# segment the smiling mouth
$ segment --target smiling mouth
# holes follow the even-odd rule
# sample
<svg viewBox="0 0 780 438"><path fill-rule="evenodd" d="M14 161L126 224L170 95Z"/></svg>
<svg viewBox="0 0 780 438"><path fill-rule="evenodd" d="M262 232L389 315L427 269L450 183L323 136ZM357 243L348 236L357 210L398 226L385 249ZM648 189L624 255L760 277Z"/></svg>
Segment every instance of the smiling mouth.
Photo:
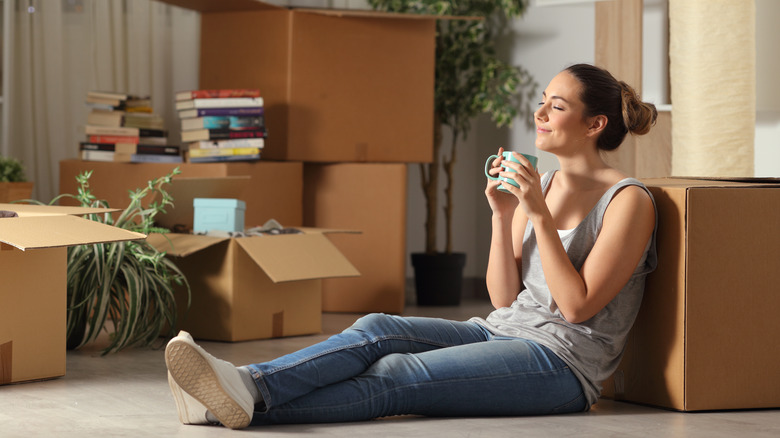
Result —
<svg viewBox="0 0 780 438"><path fill-rule="evenodd" d="M552 131L539 127L537 127L536 132L539 133L548 133Z"/></svg>

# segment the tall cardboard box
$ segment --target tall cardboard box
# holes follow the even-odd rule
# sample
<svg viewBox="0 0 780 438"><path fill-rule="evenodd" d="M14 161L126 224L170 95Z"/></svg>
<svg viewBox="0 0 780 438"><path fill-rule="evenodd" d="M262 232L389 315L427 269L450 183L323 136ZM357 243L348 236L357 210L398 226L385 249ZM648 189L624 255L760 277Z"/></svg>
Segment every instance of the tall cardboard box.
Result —
<svg viewBox="0 0 780 438"><path fill-rule="evenodd" d="M325 228L343 228L360 230L360 234L347 234L331 235L331 240L347 258L353 262L362 275L358 278L323 279L323 310L327 312L374 312L403 313L405 300L406 214L407 164L354 163L334 164L305 164L304 203L304 222L306 226Z"/></svg>
<svg viewBox="0 0 780 438"><path fill-rule="evenodd" d="M148 180L166 175L176 167L181 168L181 173L173 179L228 177L250 177L244 183L234 184L235 193L220 192L219 196L213 196L208 187L195 194L204 197L232 197L246 202L245 223L247 227L258 226L273 218L286 226L302 226L303 164L298 162L273 162L267 161L232 163L186 163L180 164L95 162L76 160L62 160L60 164L60 178L59 187L60 193L76 193L78 185L75 178L78 174L89 170L94 171L89 182L94 195L100 199L106 199L112 208L125 208L129 202L128 191L147 186ZM191 215L192 210L191 199L174 199L174 209L180 215Z"/></svg>
<svg viewBox="0 0 780 438"><path fill-rule="evenodd" d="M780 376L775 365L780 358L780 320L776 317L780 304L780 181L730 181L666 178L644 180L656 199L659 215L657 242L659 263L657 270L648 277L643 303L631 333L623 360L617 372L605 385L606 392L619 399L685 411L761 408L780 408Z"/></svg>
<svg viewBox="0 0 780 438"><path fill-rule="evenodd" d="M301 234L290 234L233 238L180 234L150 235L148 241L160 250L168 253L187 278L192 291L191 306L186 315L180 314L180 326L196 338L231 342L321 333L321 320L322 278L359 275L358 271L334 246L321 230L306 230Z"/></svg>
<svg viewBox="0 0 780 438"><path fill-rule="evenodd" d="M161 0L166 3L198 11L201 15L200 88L260 88L264 100L266 124L269 134L263 154L263 158L314 162L428 162L432 161L435 46L435 17L409 14L392 14L361 10L286 8L252 0Z"/></svg>
<svg viewBox="0 0 780 438"><path fill-rule="evenodd" d="M0 217L0 327L0 385L63 376L66 369L66 307L67 246L83 244L144 239L145 235L128 231L74 216L111 210L73 207L53 207L12 204L0 204L0 211L14 211L19 217Z"/></svg>

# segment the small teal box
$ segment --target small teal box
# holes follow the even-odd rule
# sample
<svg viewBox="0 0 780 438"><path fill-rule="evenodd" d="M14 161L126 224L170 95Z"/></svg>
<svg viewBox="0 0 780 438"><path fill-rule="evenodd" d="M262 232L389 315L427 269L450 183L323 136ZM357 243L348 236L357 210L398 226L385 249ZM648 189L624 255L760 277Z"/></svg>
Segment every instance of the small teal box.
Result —
<svg viewBox="0 0 780 438"><path fill-rule="evenodd" d="M202 233L214 230L237 232L244 232L244 219L246 207L245 202L237 199L213 198L194 198L193 202L194 206L194 214L193 233Z"/></svg>

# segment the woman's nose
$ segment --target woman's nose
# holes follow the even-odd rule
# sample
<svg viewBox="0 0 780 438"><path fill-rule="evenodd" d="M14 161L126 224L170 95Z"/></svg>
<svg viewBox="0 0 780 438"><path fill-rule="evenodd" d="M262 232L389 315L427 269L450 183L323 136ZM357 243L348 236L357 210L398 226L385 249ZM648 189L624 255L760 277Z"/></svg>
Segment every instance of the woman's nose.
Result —
<svg viewBox="0 0 780 438"><path fill-rule="evenodd" d="M535 118L541 120L545 120L546 118L546 111L544 105L542 105L536 110L534 114Z"/></svg>

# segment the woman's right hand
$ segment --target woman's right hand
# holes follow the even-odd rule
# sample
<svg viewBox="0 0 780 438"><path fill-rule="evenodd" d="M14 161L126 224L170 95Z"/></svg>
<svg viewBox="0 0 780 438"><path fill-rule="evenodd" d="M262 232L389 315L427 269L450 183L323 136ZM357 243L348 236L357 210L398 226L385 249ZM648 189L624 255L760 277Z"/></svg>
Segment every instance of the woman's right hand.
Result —
<svg viewBox="0 0 780 438"><path fill-rule="evenodd" d="M488 178L485 194L491 209L494 215L504 216L511 219L512 216L519 203L518 199L512 194L497 190L501 185L501 181L496 180L492 180ZM488 172L492 177L498 177L499 172L503 170L501 166L504 149L500 147L497 154L499 156L493 162Z"/></svg>

